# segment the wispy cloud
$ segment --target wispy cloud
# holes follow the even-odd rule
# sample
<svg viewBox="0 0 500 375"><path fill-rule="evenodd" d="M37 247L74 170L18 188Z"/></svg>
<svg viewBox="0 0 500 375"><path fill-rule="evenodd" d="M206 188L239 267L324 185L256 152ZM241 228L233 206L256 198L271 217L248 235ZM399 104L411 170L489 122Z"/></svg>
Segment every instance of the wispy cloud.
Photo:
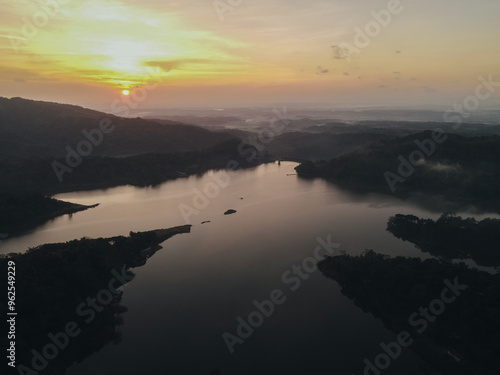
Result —
<svg viewBox="0 0 500 375"><path fill-rule="evenodd" d="M411 10L401 15L401 21L391 23L380 37L360 54L352 54L343 43L352 43L356 34L355 27L365 25L377 7L372 0L360 0L355 2L323 0L245 0L221 22L210 0L177 1L151 0L99 0L69 1L28 39L23 36L24 21L32 22L34 14L40 11L43 1L23 0L3 0L0 18L0 81L0 95L9 96L12 92L29 97L35 93L41 96L48 91L50 82L59 82L52 91L62 90L59 97L66 99L74 95L75 87L94 87L102 92L115 90L123 84L140 85L148 78L147 66L160 68L166 91L176 87L192 87L194 91L201 85L233 86L235 91L231 96L247 100L250 87L273 87L272 97L297 97L309 101L308 94L323 101L326 91L333 97L346 98L346 92L351 92L352 100L381 101L380 89L390 88L383 83L401 91L411 90L423 100L437 97L431 93L466 89L463 78L485 72L500 76L500 50L492 48L500 32L499 14L500 4L499 0L484 0L480 6L463 0L451 18L448 10L456 4L450 0L443 0L443 7L431 7L428 2L411 2ZM18 52L13 52L12 43L22 41ZM420 31L423 23L427 26L425 34ZM345 79L350 76L364 79ZM161 95L161 87L154 95Z"/></svg>
<svg viewBox="0 0 500 375"><path fill-rule="evenodd" d="M316 74L319 75L324 75L329 73L329 70L322 67L323 66L318 66L316 70Z"/></svg>

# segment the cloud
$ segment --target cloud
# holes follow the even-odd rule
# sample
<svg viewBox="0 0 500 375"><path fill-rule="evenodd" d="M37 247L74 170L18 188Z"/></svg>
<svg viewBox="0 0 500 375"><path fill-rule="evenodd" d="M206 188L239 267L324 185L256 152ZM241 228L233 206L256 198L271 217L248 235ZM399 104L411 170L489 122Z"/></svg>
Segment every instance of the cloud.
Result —
<svg viewBox="0 0 500 375"><path fill-rule="evenodd" d="M38 72L26 69L10 67L8 66L4 66L0 65L0 80L20 82L32 81L49 82L58 81L57 78L39 74Z"/></svg>
<svg viewBox="0 0 500 375"><path fill-rule="evenodd" d="M333 58L339 60L345 60L350 59L351 55L351 53L349 49L347 48L343 48L338 45L333 45L331 46L333 54Z"/></svg>
<svg viewBox="0 0 500 375"><path fill-rule="evenodd" d="M143 64L146 66L161 68L165 72L170 72L174 70L177 70L184 66L196 64L202 65L206 64L215 63L211 60L205 59L187 58L189 59L177 59L165 60L147 61Z"/></svg>
<svg viewBox="0 0 500 375"><path fill-rule="evenodd" d="M327 69L325 69L320 66L319 67L318 65L316 74L321 75L328 74L329 72L329 70Z"/></svg>

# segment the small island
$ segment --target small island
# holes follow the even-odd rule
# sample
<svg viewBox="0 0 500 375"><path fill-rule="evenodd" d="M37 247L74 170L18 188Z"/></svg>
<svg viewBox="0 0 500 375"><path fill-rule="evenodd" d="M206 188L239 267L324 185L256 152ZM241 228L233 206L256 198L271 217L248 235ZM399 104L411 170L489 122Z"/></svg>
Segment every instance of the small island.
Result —
<svg viewBox="0 0 500 375"><path fill-rule="evenodd" d="M235 214L237 211L233 209L231 209L227 210L224 214L224 215L228 215Z"/></svg>

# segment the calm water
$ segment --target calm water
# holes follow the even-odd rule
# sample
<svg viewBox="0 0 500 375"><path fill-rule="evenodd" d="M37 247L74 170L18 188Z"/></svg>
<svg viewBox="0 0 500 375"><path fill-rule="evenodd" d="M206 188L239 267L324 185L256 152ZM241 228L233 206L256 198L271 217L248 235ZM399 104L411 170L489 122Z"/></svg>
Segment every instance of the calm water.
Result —
<svg viewBox="0 0 500 375"><path fill-rule="evenodd" d="M263 165L231 177L230 184L209 200L207 207L191 217L192 233L177 236L163 243L164 248L149 259L145 266L134 269L137 277L125 287L122 302L129 310L124 316L125 324L121 327L122 343L110 345L69 370L69 375L94 374L208 374L218 367L223 374L363 374L365 358L372 359L381 352L380 343L394 341L395 335L369 314L364 313L342 294L336 283L314 270L295 292L281 280L283 273L313 254L319 237L341 244L340 250L356 255L367 249L392 255L424 257L413 245L396 239L385 230L387 219L398 212L436 218L442 214L386 196L357 196L349 194L322 180L302 180L293 175L295 163L272 164ZM82 237L105 237L186 224L179 208L181 204L193 206L194 189L202 190L214 180L212 175L170 181L155 188L120 187L106 190L61 194L55 198L85 204L102 203L99 207L70 216L60 217L24 236L6 240L0 246L0 252L21 251L46 242L60 242ZM274 289L281 289L286 299L243 344L236 344L234 354L230 354L222 337L224 332L236 334L238 316L246 319L255 308L251 302L266 300ZM383 374L425 374L420 368L421 360L407 348ZM226 209L237 209L237 214L224 216Z"/></svg>

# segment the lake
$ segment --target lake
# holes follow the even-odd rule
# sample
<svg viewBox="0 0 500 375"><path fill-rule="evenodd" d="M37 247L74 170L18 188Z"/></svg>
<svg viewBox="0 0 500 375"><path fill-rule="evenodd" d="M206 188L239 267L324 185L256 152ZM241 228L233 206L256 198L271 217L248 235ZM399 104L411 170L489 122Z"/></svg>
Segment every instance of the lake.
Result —
<svg viewBox="0 0 500 375"><path fill-rule="evenodd" d="M164 248L152 256L144 266L134 269L137 278L125 286L122 302L129 310L124 315L124 325L119 328L123 339L118 345L109 345L99 352L70 368L68 375L134 374L143 373L179 374L209 374L217 368L221 374L363 374L365 357L371 360L382 351L379 344L394 341L396 336L370 314L365 313L341 293L337 282L324 277L319 271L309 268L299 283L287 283L285 275L313 255L319 239L341 244L333 251L356 255L369 248L384 254L428 258L411 244L397 239L385 230L388 218L398 213L437 219L447 208L432 201L422 205L383 195L357 195L346 192L323 180L303 180L294 175L296 163L282 162L280 167L276 164L264 164L232 176L227 186L221 188L213 182L221 172L213 172L167 182L156 187L142 188L127 186L103 190L58 194L55 198L82 204L101 203L98 207L52 220L28 234L3 241L0 245L0 253L20 252L43 243L60 242L83 237L107 237L186 224L186 214L182 215L181 208L193 207L187 223L193 224L192 233L178 235L163 243ZM237 334L238 318L245 320L257 309L254 303L268 300L273 291L281 293L280 301L248 336L233 345L231 353L223 337L224 333ZM422 361L408 348L383 374L429 374L422 369ZM193 198L203 190L209 194L202 202L206 207L194 207ZM234 215L223 215L227 209L237 210ZM492 215L474 215L478 218Z"/></svg>

